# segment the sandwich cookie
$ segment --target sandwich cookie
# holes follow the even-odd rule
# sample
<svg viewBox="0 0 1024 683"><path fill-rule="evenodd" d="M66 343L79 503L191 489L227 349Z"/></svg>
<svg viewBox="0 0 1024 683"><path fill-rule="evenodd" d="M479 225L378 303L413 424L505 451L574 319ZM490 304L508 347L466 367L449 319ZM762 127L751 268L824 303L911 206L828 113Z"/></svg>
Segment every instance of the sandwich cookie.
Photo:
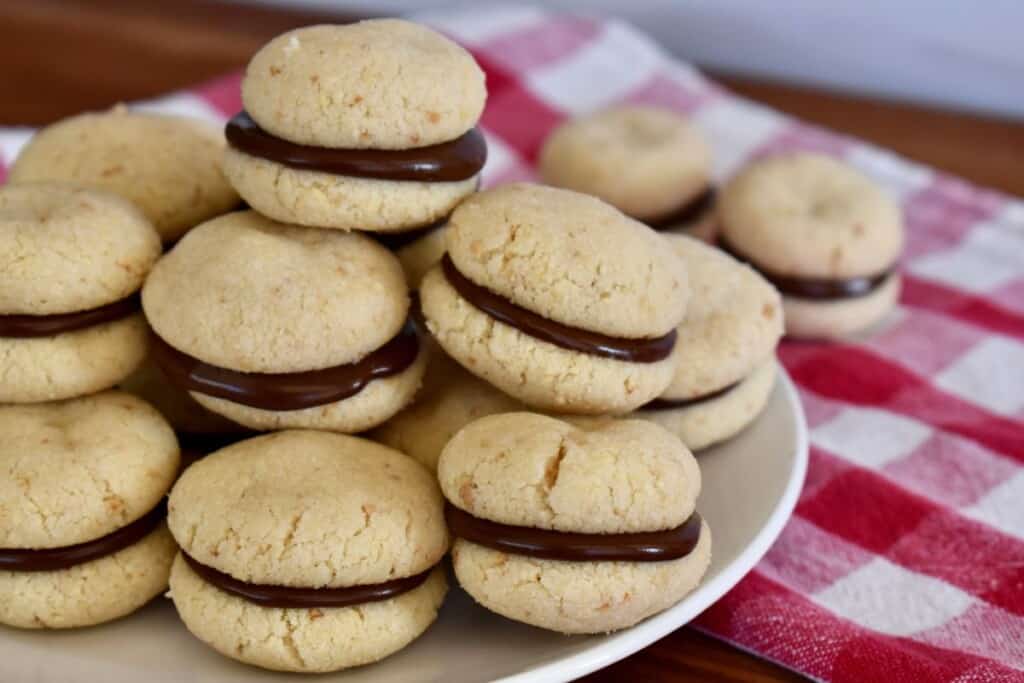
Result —
<svg viewBox="0 0 1024 683"><path fill-rule="evenodd" d="M421 390L413 404L370 433L371 438L414 458L432 471L436 470L438 460L444 446L462 427L479 418L493 414L523 410L522 404L464 369L440 350L431 354Z"/></svg>
<svg viewBox="0 0 1024 683"><path fill-rule="evenodd" d="M277 220L309 226L387 232L417 231L434 225L448 215L461 199L475 191L486 156L486 143L477 126L486 98L484 74L468 52L434 31L401 19L380 19L345 25L322 25L295 29L272 40L250 60L242 86L243 111L229 122L226 129L229 146L224 165L232 184L254 209Z"/></svg>
<svg viewBox="0 0 1024 683"><path fill-rule="evenodd" d="M438 477L448 504L447 517L455 541L451 557L459 584L481 605L508 618L563 633L602 633L626 628L676 603L697 586L710 561L711 533L694 507L702 483L696 460L677 438L657 425L637 420L608 420L589 431L552 418L530 413L509 413L482 418L461 430L444 449L438 465Z"/></svg>
<svg viewBox="0 0 1024 683"><path fill-rule="evenodd" d="M63 399L107 389L131 373L146 355L147 333L138 300L138 291L160 253L160 241L151 224L132 204L111 194L55 183L10 184L0 188L0 349L0 403L29 403Z"/></svg>
<svg viewBox="0 0 1024 683"><path fill-rule="evenodd" d="M733 178L723 190L719 208L720 225L719 246L756 268L782 293L787 334L796 338L840 338L872 328L896 305L900 288L898 262L905 235L900 209L877 185L850 167L828 157L806 152L769 157L752 163Z"/></svg>
<svg viewBox="0 0 1024 683"><path fill-rule="evenodd" d="M221 169L225 145L223 134L216 127L195 119L130 111L120 105L107 112L81 114L58 122L38 132L21 152L10 171L11 182L55 180L110 192L133 202L154 225L165 243L172 243L198 223L231 210L239 201L238 195L228 183Z"/></svg>
<svg viewBox="0 0 1024 683"><path fill-rule="evenodd" d="M776 367L774 352L783 331L783 313L779 293L753 269L736 261L723 252L686 235L666 235L666 240L685 262L691 294L685 320L678 329L677 351L679 362L674 380L661 396L643 407L633 416L656 422L678 436L692 450L700 449L733 436L756 418L763 410L775 381Z"/></svg>
<svg viewBox="0 0 1024 683"><path fill-rule="evenodd" d="M301 672L327 672L377 661L409 644L434 621L448 587L440 563L449 546L441 496L436 482L427 470L399 452L359 438L314 431L285 431L239 442L194 464L181 477L170 495L168 524L181 548L170 575L171 596L182 620L194 635L225 656L268 669Z"/></svg>
<svg viewBox="0 0 1024 683"><path fill-rule="evenodd" d="M304 228L277 223L252 211L231 213L198 226L156 265L143 290L143 307L155 334L153 358L173 383L188 390L203 407L257 431L299 426L355 433L380 424L410 402L421 381L426 359L409 318L409 296L399 262L386 249L360 234Z"/></svg>
<svg viewBox="0 0 1024 683"><path fill-rule="evenodd" d="M682 321L688 296L684 266L659 236L598 199L570 191L528 184L513 184L475 194L453 213L447 232L448 254L421 282L420 295L428 327L444 350L468 370L526 404L543 410L588 414L631 411L659 396L670 383L675 372L675 327Z"/></svg>
<svg viewBox="0 0 1024 683"><path fill-rule="evenodd" d="M711 184L711 150L700 132L684 117L668 109L641 105L619 105L565 122L548 137L540 153L538 169L543 182L596 196L658 231L681 232L709 241L713 238L715 229L714 208L715 192Z"/></svg>
<svg viewBox="0 0 1024 683"><path fill-rule="evenodd" d="M178 472L179 456L174 434L157 412L142 400L123 392L111 391L66 401L27 406L0 406L0 508L4 512L0 532L0 623L26 629L50 629L80 627L109 621L133 612L166 589L170 567L177 549L166 527L164 498Z"/></svg>

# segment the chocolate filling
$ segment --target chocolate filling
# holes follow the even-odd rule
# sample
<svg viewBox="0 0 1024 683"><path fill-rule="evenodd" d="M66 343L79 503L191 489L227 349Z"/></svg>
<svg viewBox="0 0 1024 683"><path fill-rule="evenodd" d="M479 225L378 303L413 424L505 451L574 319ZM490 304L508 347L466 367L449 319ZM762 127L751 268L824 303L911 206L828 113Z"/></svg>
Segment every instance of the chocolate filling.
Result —
<svg viewBox="0 0 1024 683"><path fill-rule="evenodd" d="M138 519L107 535L91 541L69 546L44 549L0 549L0 570L28 572L62 570L111 555L139 541L157 527L166 515L166 500L162 499L155 508Z"/></svg>
<svg viewBox="0 0 1024 683"><path fill-rule="evenodd" d="M744 255L726 240L723 235L719 235L717 243L718 247L738 260L748 264L755 269L784 295L799 298L815 300L839 300L866 296L883 284L896 270L895 265L876 275L841 279L819 278L805 278L776 274L762 267L752 259Z"/></svg>
<svg viewBox="0 0 1024 683"><path fill-rule="evenodd" d="M655 399L642 406L639 410L667 410L685 408L714 400L723 396L738 386L742 380L733 383L713 392L687 399L669 399L661 398Z"/></svg>
<svg viewBox="0 0 1024 683"><path fill-rule="evenodd" d="M649 227L657 231L664 231L696 221L712 208L716 194L715 189L710 186L695 198L678 209L668 214L645 221Z"/></svg>
<svg viewBox="0 0 1024 683"><path fill-rule="evenodd" d="M401 232L388 233L374 232L365 232L364 234L373 239L386 248L394 252L443 227L449 221L447 216L439 220L426 226Z"/></svg>
<svg viewBox="0 0 1024 683"><path fill-rule="evenodd" d="M339 588L308 588L246 583L199 562L183 551L182 556L191 569L206 582L224 591L263 607L280 608L311 608L346 607L371 602L387 600L414 589L423 584L434 568L419 574L377 584L348 586Z"/></svg>
<svg viewBox="0 0 1024 683"><path fill-rule="evenodd" d="M478 518L448 503L446 507L446 520L453 534L462 539L502 552L545 559L567 561L611 561L650 562L680 559L691 553L697 545L701 530L701 516L695 512L679 527L663 531L614 534L595 534L571 533L503 524Z"/></svg>
<svg viewBox="0 0 1024 683"><path fill-rule="evenodd" d="M483 168L487 156L484 136L477 127L454 140L430 146L401 150L324 148L298 144L273 136L264 130L243 110L227 123L225 131L229 145L249 155L270 160L293 168L349 176L394 181L455 182L471 178Z"/></svg>
<svg viewBox="0 0 1024 683"><path fill-rule="evenodd" d="M0 315L0 337L15 338L30 338L47 337L121 319L138 312L141 307L139 294L135 293L126 298L97 308L69 313L45 315Z"/></svg>
<svg viewBox="0 0 1024 683"><path fill-rule="evenodd" d="M392 339L357 362L317 370L289 373L247 373L211 365L177 350L154 334L151 352L155 361L172 382L182 388L255 408L276 411L297 410L335 402L354 396L373 380L398 374L413 364L419 352L419 342L413 326L408 320L400 332Z"/></svg>
<svg viewBox="0 0 1024 683"><path fill-rule="evenodd" d="M547 319L512 302L472 282L458 271L447 253L441 261L444 275L449 283L461 297L486 314L535 338L569 350L628 362L653 363L665 359L672 353L677 335L675 329L661 337L650 339L630 339L613 337L569 326Z"/></svg>

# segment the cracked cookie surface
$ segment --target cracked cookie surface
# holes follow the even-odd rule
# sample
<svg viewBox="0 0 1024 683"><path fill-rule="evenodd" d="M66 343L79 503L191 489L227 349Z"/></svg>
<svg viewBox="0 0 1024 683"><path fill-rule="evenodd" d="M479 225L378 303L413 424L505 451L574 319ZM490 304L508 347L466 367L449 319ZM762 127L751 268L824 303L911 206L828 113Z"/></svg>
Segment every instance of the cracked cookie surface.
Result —
<svg viewBox="0 0 1024 683"><path fill-rule="evenodd" d="M408 291L400 264L390 252L369 238L356 234L311 229L278 223L251 211L230 213L197 227L157 264L143 290L143 307L155 333L180 351L214 365L244 372L281 373L306 371L355 362L393 338L405 323L409 305Z"/></svg>
<svg viewBox="0 0 1024 683"><path fill-rule="evenodd" d="M653 424L635 420L608 420L577 426L552 417L523 412L486 416L467 425L444 448L438 466L438 479L448 501L476 517L500 523L575 533L624 533L670 529L679 526L693 513L701 483L699 467L691 452L672 434Z"/></svg>
<svg viewBox="0 0 1024 683"><path fill-rule="evenodd" d="M322 432L296 430L275 433L242 441L217 452L190 466L175 485L169 500L169 526L181 548L199 562L249 583L320 588L379 583L420 573L437 563L448 549L448 536L443 516L442 498L435 480L425 468L399 452L364 439Z"/></svg>
<svg viewBox="0 0 1024 683"><path fill-rule="evenodd" d="M658 337L670 332L682 321L688 298L685 268L665 246L659 235L596 198L570 191L518 182L478 193L463 202L451 216L447 233L448 252L458 271L472 282L546 318L570 326L612 336L633 339Z"/></svg>
<svg viewBox="0 0 1024 683"><path fill-rule="evenodd" d="M482 113L486 97L484 74L467 50L429 28L401 19L374 19L346 25L322 25L299 28L276 37L256 53L248 65L241 89L244 107L258 124L270 134L297 143L316 147L402 149L432 145L452 140L473 128Z"/></svg>
<svg viewBox="0 0 1024 683"><path fill-rule="evenodd" d="M221 167L225 143L223 134L214 126L198 119L130 111L122 105L105 112L87 113L65 119L45 128L35 135L21 152L10 171L10 181L19 183L48 180L63 181L110 192L126 199L138 207L153 224L165 243L175 240L196 224L232 209L238 202L238 195L227 182Z"/></svg>
<svg viewBox="0 0 1024 683"><path fill-rule="evenodd" d="M100 538L139 518L153 509L166 493L178 472L179 456L176 438L164 419L149 405L132 395L116 390L62 402L23 406L0 406L0 507L5 524L0 525L0 547L37 549L63 547Z"/></svg>

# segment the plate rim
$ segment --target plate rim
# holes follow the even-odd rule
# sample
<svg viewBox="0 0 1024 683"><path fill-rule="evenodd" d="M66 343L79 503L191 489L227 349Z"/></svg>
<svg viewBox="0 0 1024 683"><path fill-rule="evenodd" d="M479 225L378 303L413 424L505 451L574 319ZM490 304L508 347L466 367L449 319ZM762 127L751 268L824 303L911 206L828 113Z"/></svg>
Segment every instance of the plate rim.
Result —
<svg viewBox="0 0 1024 683"><path fill-rule="evenodd" d="M796 451L793 472L766 523L743 552L714 579L704 585L704 590L693 600L684 600L666 611L619 633L593 648L505 677L494 679L494 683L555 683L575 679L612 664L638 651L692 621L737 584L758 564L779 536L792 515L804 483L809 459L809 432L805 412L796 386L783 366L779 362L777 378L787 401L795 406L796 422Z"/></svg>

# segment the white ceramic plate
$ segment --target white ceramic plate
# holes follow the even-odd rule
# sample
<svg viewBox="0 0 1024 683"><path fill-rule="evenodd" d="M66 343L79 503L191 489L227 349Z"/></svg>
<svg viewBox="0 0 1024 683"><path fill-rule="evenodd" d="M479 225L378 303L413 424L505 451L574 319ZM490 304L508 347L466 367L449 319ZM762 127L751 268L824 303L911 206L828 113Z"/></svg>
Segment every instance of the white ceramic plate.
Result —
<svg viewBox="0 0 1024 683"><path fill-rule="evenodd" d="M736 439L702 454L703 490L697 507L713 531L713 562L701 586L675 607L628 630L606 636L578 637L561 636L506 620L480 608L457 587L450 592L439 619L425 635L408 648L378 664L316 679L349 683L428 681L454 683L496 680L534 683L569 680L600 668L633 653L690 621L736 584L766 552L790 516L804 478L807 461L806 423L795 389L782 371L764 415ZM231 683L296 680L301 676L266 672L225 659L195 640L181 625L169 600L158 600L137 614L107 625L71 632L28 632L0 628L0 681L46 683L73 681L103 681L107 683Z"/></svg>

